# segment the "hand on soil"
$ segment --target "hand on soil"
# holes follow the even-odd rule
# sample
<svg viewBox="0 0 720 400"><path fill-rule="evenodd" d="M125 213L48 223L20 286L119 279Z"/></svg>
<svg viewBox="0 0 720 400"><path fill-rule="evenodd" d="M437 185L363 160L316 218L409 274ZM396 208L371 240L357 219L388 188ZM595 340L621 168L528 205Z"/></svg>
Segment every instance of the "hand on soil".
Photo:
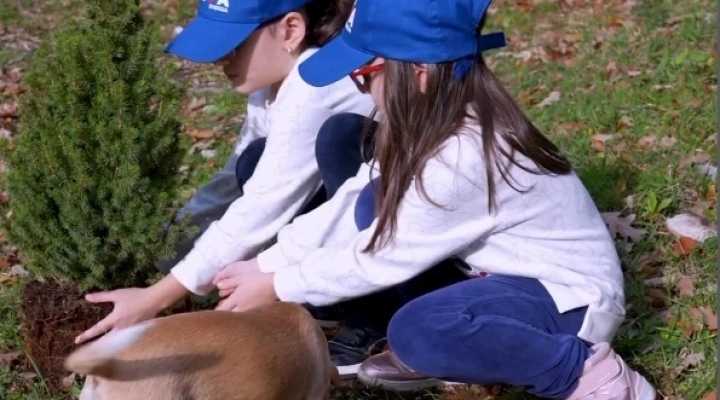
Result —
<svg viewBox="0 0 720 400"><path fill-rule="evenodd" d="M148 289L132 288L126 288L112 291L87 294L86 300L95 303L101 303L110 302L114 303L114 309L109 315L81 334L75 339L75 343L79 344L94 338L115 329L120 329L139 322L153 318L162 310L157 306Z"/></svg>

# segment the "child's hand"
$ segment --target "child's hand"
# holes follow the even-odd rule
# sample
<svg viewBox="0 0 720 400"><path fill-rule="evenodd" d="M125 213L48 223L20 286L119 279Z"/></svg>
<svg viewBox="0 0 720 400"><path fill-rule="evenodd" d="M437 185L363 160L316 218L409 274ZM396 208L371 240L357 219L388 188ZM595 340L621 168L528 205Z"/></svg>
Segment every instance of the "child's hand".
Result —
<svg viewBox="0 0 720 400"><path fill-rule="evenodd" d="M261 272L255 260L237 262L230 264L217 275L213 282L218 287L221 296L226 297L217 306L216 310L233 311L239 312L278 300L275 293L273 281L274 274Z"/></svg>
<svg viewBox="0 0 720 400"><path fill-rule="evenodd" d="M92 293L86 296L86 300L93 303L99 303L110 302L114 303L114 309L110 314L93 326L84 332L75 339L75 343L79 344L103 334L111 330L123 328L142 321L155 317L161 310L153 301L149 288L142 289L138 288L127 288L112 291Z"/></svg>
<svg viewBox="0 0 720 400"><path fill-rule="evenodd" d="M111 330L123 328L139 322L153 318L161 311L187 295L189 291L170 273L159 282L147 288L132 288L120 289L112 291L93 293L86 295L86 300L93 303L101 303L110 302L114 303L114 309L109 315L77 337L74 343L79 344L103 334Z"/></svg>
<svg viewBox="0 0 720 400"><path fill-rule="evenodd" d="M245 271L252 266L259 270L256 260L254 259L246 261L240 261L229 264L218 273L213 280L213 284L218 288L220 297L228 297L240 283L242 279L243 271Z"/></svg>

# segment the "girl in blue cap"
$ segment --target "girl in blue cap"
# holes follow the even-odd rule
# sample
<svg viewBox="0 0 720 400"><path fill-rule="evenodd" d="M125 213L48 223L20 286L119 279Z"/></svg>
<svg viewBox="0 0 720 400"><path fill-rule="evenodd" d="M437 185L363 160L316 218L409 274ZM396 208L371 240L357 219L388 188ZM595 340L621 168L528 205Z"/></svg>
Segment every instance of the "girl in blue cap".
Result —
<svg viewBox="0 0 720 400"><path fill-rule="evenodd" d="M441 380L486 384L495 383L526 387L532 394L549 399L654 400L655 388L616 354L609 345L625 317L623 276L614 244L600 214L566 157L536 128L482 60L482 51L504 46L503 33L480 35L490 0L359 0L341 35L300 66L300 75L312 85L324 86L350 75L362 92L370 92L383 116L375 141L373 164L345 183L333 199L279 231L278 243L250 261L233 263L216 277L218 288L235 288L225 302L238 310L277 300L325 305L386 290L400 291L408 301L394 316L388 329L389 351L368 358L357 373L362 381L394 390L412 390L437 384Z"/></svg>
<svg viewBox="0 0 720 400"><path fill-rule="evenodd" d="M76 342L83 342L109 330L150 318L190 293L206 295L214 288L212 280L221 269L233 261L251 258L272 240L282 226L331 197L343 181L356 173L361 163L360 134L363 124L375 107L370 96L359 92L349 77L326 87L312 87L299 77L298 65L339 32L349 13L353 2L341 0L200 0L197 17L166 47L168 52L193 62L218 64L237 92L249 95L247 114L235 152L237 157L234 165L229 165L195 195L185 211L193 214L193 219L204 231L190 251L173 266L168 276L149 288L132 288L91 294L86 297L90 302L113 302L115 307L112 313L78 337ZM321 151L316 155L316 145Z"/></svg>

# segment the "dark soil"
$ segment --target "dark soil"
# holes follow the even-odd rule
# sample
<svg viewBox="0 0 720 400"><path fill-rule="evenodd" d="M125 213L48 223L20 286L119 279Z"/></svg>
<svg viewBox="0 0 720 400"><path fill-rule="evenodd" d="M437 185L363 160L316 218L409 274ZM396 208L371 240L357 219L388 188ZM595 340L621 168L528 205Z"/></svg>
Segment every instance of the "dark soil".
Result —
<svg viewBox="0 0 720 400"><path fill-rule="evenodd" d="M26 353L30 359L29 369L37 368L37 372L45 379L51 394L58 395L66 390L61 381L70 374L63 367L64 358L75 348L74 341L76 336L112 312L113 303L99 304L88 303L84 298L84 294L75 285L49 280L42 282L34 280L27 283L24 289L21 301L21 332L24 340Z"/></svg>

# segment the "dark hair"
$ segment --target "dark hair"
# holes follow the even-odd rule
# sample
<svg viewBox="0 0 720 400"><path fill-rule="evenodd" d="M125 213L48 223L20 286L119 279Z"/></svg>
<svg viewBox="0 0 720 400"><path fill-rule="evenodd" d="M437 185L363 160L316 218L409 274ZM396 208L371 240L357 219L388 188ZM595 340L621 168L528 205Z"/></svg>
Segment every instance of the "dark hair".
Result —
<svg viewBox="0 0 720 400"><path fill-rule="evenodd" d="M334 38L341 30L349 16L354 4L354 0L313 0L305 6L304 10L307 17L307 37L305 43L308 46L322 46Z"/></svg>
<svg viewBox="0 0 720 400"><path fill-rule="evenodd" d="M533 125L516 102L490 70L481 55L461 80L455 80L453 74L455 63L428 64L426 92L421 93L416 82L413 63L386 60L384 70L384 119L376 136L374 157L381 170L381 184L376 196L377 226L365 251L375 251L380 240L382 248L393 236L396 230L399 204L414 178L420 193L434 205L439 206L429 199L423 185L422 174L426 162L436 154L443 142L457 133L467 118L477 121L482 129L480 137L485 165L489 211L494 211L496 187L495 172L499 171L504 181L514 188L509 171L512 164L534 174L569 174L572 170L571 164L558 148ZM522 154L535 162L536 170L515 161L515 153ZM484 18L478 30L484 25Z"/></svg>

